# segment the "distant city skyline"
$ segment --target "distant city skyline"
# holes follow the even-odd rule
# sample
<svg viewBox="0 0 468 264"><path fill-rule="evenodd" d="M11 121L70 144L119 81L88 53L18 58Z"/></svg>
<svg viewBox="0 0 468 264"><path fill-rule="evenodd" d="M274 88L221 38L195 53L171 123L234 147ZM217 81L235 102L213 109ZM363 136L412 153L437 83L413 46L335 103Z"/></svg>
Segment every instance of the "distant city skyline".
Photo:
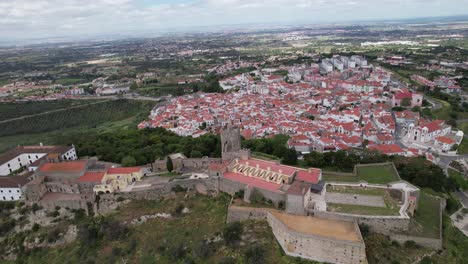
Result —
<svg viewBox="0 0 468 264"><path fill-rule="evenodd" d="M119 34L126 35L132 32L165 32L175 29L187 29L205 27L213 27L224 25L275 23L279 25L287 24L326 23L338 23L348 21L356 21L412 18L463 15L468 4L468 0L333 0L0 0L0 32L3 41L11 41L35 38L42 38L90 36L95 36L101 34Z"/></svg>

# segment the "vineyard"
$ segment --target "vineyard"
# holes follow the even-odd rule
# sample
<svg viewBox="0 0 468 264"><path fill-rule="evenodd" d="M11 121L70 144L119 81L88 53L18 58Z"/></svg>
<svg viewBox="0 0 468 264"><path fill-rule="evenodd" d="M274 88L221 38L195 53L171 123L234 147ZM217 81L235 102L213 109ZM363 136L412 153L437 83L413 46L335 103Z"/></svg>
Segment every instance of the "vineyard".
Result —
<svg viewBox="0 0 468 264"><path fill-rule="evenodd" d="M0 137L4 136L26 134L40 133L69 128L80 127L88 127L92 128L105 122L122 120L145 112L148 113L151 108L151 104L147 102L124 100L115 100L96 104L84 105L82 107L55 112L29 117L22 119L9 121L1 124ZM20 109L20 113L13 117L41 112L54 110L50 108L63 109L63 105L53 105L45 106L39 111L31 112L33 108L25 107ZM14 111L6 111L7 115ZM5 120L2 112L2 118Z"/></svg>
<svg viewBox="0 0 468 264"><path fill-rule="evenodd" d="M31 102L13 103L0 103L0 121L16 118L24 116L32 115L45 112L77 106L97 102L93 100L62 100L58 101Z"/></svg>

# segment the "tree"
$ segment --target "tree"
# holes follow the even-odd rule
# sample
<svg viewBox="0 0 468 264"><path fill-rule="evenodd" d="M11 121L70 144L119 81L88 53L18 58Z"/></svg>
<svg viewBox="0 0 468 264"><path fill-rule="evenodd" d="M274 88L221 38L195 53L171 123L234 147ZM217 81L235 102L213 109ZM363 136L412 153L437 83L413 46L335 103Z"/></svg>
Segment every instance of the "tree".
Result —
<svg viewBox="0 0 468 264"><path fill-rule="evenodd" d="M295 150L293 149L287 149L284 154L282 160L283 163L287 165L296 165L297 163L297 154Z"/></svg>
<svg viewBox="0 0 468 264"><path fill-rule="evenodd" d="M413 112L420 112L421 110L422 109L418 106L414 106L411 110Z"/></svg>
<svg viewBox="0 0 468 264"><path fill-rule="evenodd" d="M203 156L203 155L200 151L194 150L193 150L190 155L191 158L202 158Z"/></svg>
<svg viewBox="0 0 468 264"><path fill-rule="evenodd" d="M171 172L172 172L174 168L173 165L172 158L171 160L170 156L167 157L166 166L168 171Z"/></svg>
<svg viewBox="0 0 468 264"><path fill-rule="evenodd" d="M138 89L138 86L136 82L133 82L130 87L130 90L134 90L134 91Z"/></svg>
<svg viewBox="0 0 468 264"><path fill-rule="evenodd" d="M407 107L411 106L411 99L409 98L404 98L403 100L402 98L400 105L403 107Z"/></svg>
<svg viewBox="0 0 468 264"><path fill-rule="evenodd" d="M122 162L122 166L127 167L135 166L137 162L136 163L136 159L132 156L127 156L123 158L121 164Z"/></svg>

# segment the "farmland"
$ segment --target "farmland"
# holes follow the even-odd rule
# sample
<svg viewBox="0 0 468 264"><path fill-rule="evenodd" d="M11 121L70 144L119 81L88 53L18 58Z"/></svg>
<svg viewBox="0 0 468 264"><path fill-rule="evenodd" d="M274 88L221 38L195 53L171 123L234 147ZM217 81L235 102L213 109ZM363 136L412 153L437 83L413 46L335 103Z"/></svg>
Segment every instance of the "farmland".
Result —
<svg viewBox="0 0 468 264"><path fill-rule="evenodd" d="M95 127L104 122L122 120L138 114L144 110L148 111L152 104L123 100L116 100L114 101L102 102L77 108L54 112L43 115L33 116L6 122L2 124L2 129L0 132L0 136L6 136L24 134L30 134L48 132L65 128L80 127Z"/></svg>

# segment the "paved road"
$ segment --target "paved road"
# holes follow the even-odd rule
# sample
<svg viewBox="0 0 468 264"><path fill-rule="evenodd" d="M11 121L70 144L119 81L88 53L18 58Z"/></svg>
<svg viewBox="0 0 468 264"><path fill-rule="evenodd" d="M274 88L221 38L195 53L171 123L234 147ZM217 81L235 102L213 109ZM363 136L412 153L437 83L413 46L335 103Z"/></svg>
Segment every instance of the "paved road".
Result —
<svg viewBox="0 0 468 264"><path fill-rule="evenodd" d="M464 208L468 208L468 193L466 192L455 192L456 196L458 197L460 202L462 203Z"/></svg>
<svg viewBox="0 0 468 264"><path fill-rule="evenodd" d="M439 109L443 107L443 105L439 102L438 101L426 96L423 98L428 101L431 105L432 103L432 109L435 110Z"/></svg>
<svg viewBox="0 0 468 264"><path fill-rule="evenodd" d="M168 99L172 97L169 96L155 97L139 96L141 95L135 96L130 95L120 96L113 95L111 96L90 96L74 98L70 98L73 100L87 100L106 99L122 99L135 100L154 101L159 102L162 100Z"/></svg>

